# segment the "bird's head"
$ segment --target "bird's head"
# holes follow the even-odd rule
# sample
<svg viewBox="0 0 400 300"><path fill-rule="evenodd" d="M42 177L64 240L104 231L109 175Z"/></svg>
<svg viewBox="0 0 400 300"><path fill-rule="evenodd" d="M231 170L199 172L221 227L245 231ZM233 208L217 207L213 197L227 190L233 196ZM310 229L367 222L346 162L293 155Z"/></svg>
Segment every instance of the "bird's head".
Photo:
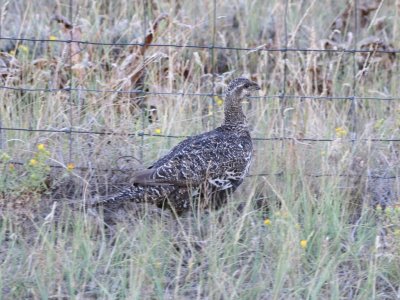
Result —
<svg viewBox="0 0 400 300"><path fill-rule="evenodd" d="M255 82L243 77L239 77L231 81L228 86L226 92L227 95L232 94L239 98L245 98L250 96L251 92L255 91L260 90L260 86Z"/></svg>

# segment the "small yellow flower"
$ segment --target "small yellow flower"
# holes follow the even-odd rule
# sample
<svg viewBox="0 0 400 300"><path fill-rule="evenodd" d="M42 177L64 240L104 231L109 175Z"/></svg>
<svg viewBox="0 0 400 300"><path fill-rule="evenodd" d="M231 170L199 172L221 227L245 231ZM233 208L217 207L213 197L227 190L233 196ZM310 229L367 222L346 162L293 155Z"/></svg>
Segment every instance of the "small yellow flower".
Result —
<svg viewBox="0 0 400 300"><path fill-rule="evenodd" d="M216 105L220 107L224 104L224 100L218 96L215 96L214 98Z"/></svg>
<svg viewBox="0 0 400 300"><path fill-rule="evenodd" d="M44 151L45 149L45 145L43 144L39 144L38 143L37 148L39 151Z"/></svg>
<svg viewBox="0 0 400 300"><path fill-rule="evenodd" d="M337 127L335 130L337 138L338 137L343 137L347 135L347 130L345 128L341 127Z"/></svg>
<svg viewBox="0 0 400 300"><path fill-rule="evenodd" d="M156 128L154 131L155 134L161 134L162 132L160 128Z"/></svg>
<svg viewBox="0 0 400 300"><path fill-rule="evenodd" d="M15 169L15 168L14 164L10 164L9 167L9 171L14 171Z"/></svg>
<svg viewBox="0 0 400 300"><path fill-rule="evenodd" d="M301 248L306 249L307 247L308 241L306 240L301 240L300 243Z"/></svg>
<svg viewBox="0 0 400 300"><path fill-rule="evenodd" d="M54 41L57 40L57 37L53 35L50 35L49 38L50 41Z"/></svg>
<svg viewBox="0 0 400 300"><path fill-rule="evenodd" d="M28 47L24 45L19 45L18 48L20 51L25 53L25 54L29 53L29 47Z"/></svg>
<svg viewBox="0 0 400 300"><path fill-rule="evenodd" d="M15 56L16 52L15 50L13 50L9 51L9 53L10 55Z"/></svg>
<svg viewBox="0 0 400 300"><path fill-rule="evenodd" d="M29 164L30 166L34 166L38 164L38 161L35 159L30 159Z"/></svg>
<svg viewBox="0 0 400 300"><path fill-rule="evenodd" d="M264 224L267 225L271 225L271 220L267 218L264 220Z"/></svg>
<svg viewBox="0 0 400 300"><path fill-rule="evenodd" d="M68 163L66 167L68 171L72 171L75 167L75 164L73 163Z"/></svg>

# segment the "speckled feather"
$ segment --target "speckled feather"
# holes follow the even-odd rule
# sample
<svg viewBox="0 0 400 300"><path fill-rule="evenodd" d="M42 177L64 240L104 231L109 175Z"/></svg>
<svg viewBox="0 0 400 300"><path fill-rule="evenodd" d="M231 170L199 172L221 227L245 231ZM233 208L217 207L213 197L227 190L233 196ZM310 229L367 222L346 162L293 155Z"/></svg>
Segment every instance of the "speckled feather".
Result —
<svg viewBox="0 0 400 300"><path fill-rule="evenodd" d="M171 151L148 168L135 174L134 184L114 196L95 201L95 205L102 203L128 201L142 202L146 201L161 206L165 205L173 208L179 213L189 209L192 202L205 207L217 208L226 202L228 193L232 193L243 181L248 172L252 157L253 147L245 116L241 106L241 101L253 91L261 89L257 84L245 78L237 78L230 83L226 91L225 108L225 120L221 126L209 132L188 138L177 145Z"/></svg>

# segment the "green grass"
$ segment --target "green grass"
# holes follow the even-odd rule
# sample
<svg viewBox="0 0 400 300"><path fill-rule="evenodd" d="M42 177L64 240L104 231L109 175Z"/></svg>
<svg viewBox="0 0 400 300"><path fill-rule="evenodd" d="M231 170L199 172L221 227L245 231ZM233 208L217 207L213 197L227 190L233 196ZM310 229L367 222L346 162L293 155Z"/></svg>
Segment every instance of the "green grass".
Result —
<svg viewBox="0 0 400 300"><path fill-rule="evenodd" d="M166 211L163 216L149 213L130 222L120 221L109 231L88 215L63 209L63 213L56 220L49 217L43 222L32 221L34 228L29 228L31 240L24 240L28 233L12 227L12 221L6 218L1 222L2 262L1 274L3 291L8 298L43 298L67 296L109 298L192 298L196 297L248 299L261 298L333 298L337 297L363 299L379 292L389 297L396 294L395 285L398 278L398 271L394 266L399 258L395 254L378 256L375 241L377 226L370 211L366 211L356 226L348 223L348 209L338 200L341 196L334 187L314 204L308 193L303 190L289 187L294 183L286 181L287 190L280 194L286 209L271 208L269 225L263 225L263 214L246 205L241 214L236 211L238 200L233 201L222 211L198 217L191 215L176 220ZM300 247L300 240L308 240L307 249ZM377 282L383 285L385 291L378 291ZM293 180L300 185L299 179Z"/></svg>
<svg viewBox="0 0 400 300"><path fill-rule="evenodd" d="M367 175L375 170L387 170L392 175L398 175L398 142L371 142L371 140L399 137L398 98L398 58L378 52L369 57L360 53L287 51L286 66L283 52L161 47L149 47L144 58L156 58L146 66L145 87L151 92L212 93L212 65L216 73L214 92L221 93L229 79L242 75L250 76L262 86L261 96L274 96L252 100L244 107L255 138L294 137L288 140L255 140L255 158L250 173L264 176L249 176L223 209L209 212L190 212L178 218L171 213L148 205L132 205L112 211L87 211L68 203L81 203L96 193L105 194L129 183L134 170L147 166L183 139L176 137L163 138L156 135L193 135L216 127L222 121L222 107L210 96L147 94L141 107L129 95L87 91L25 92L0 89L0 119L2 128L73 129L82 131L115 132L119 135L79 134L1 130L0 143L0 299L308 299L394 299L400 297L400 214L398 205L374 209L369 202ZM79 45L81 51L75 56L71 80L68 63L68 49L60 42L12 42L0 39L1 60L16 58L0 81L2 85L14 87L64 89L71 84L75 88L107 90L135 88L121 84L143 61L143 57L126 69L122 67L138 49L120 46ZM216 1L215 46L285 48L284 23L285 1ZM352 9L347 19L343 14L348 7L345 1L288 1L287 27L289 48L321 49L331 34L338 16L343 22L338 39L329 41L336 46L352 50L355 36ZM144 30L142 1L94 1L75 0L73 10L73 23L80 26L80 39L96 42L141 42ZM213 38L213 1L196 4L192 1L156 1L146 6L147 30L158 15L166 12L168 19L161 21L153 44L211 45ZM2 1L1 36L69 39L57 23L50 23L55 5L50 1ZM379 36L384 47L399 49L399 0L382 2L363 19L359 17L357 47L367 47L364 38ZM285 73L285 95L344 97L340 99L280 98ZM157 106L157 118L152 124L141 114L148 105ZM355 107L356 125L350 112L352 94L373 99L358 99ZM68 1L59 5L59 13L69 17ZM393 98L397 101L377 101L376 97ZM334 140L323 142L313 142L302 138ZM394 193L398 199L398 184L395 178ZM349 138L354 135L360 140L352 143ZM39 144L45 145L46 153L38 149ZM142 132L150 135L128 135Z"/></svg>

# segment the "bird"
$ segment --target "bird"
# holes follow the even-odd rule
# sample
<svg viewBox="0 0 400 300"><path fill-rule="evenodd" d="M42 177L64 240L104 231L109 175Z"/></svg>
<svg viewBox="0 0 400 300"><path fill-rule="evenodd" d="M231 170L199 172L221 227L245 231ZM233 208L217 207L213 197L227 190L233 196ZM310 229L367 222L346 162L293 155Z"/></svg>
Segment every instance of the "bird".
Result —
<svg viewBox="0 0 400 300"><path fill-rule="evenodd" d="M249 170L253 155L253 144L245 114L242 108L242 101L250 96L252 92L260 90L260 86L256 82L240 76L229 83L225 92L224 111L224 120L221 126L207 132L187 138L177 145L168 153L146 169L138 171L133 175L133 184L110 197L100 197L90 204L95 206L108 203L120 203L128 201L139 203L143 202L152 203L160 207L167 207L179 214L189 210L191 206L218 209L226 203L229 194L233 193L244 180Z"/></svg>

